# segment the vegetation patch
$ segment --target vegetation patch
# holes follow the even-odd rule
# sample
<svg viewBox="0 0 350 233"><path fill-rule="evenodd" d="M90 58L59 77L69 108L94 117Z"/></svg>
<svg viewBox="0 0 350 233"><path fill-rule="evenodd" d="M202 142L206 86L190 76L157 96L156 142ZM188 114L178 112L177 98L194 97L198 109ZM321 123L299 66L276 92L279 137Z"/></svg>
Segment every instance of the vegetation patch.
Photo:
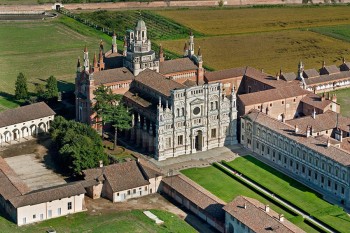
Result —
<svg viewBox="0 0 350 233"><path fill-rule="evenodd" d="M291 178L281 173L251 156L244 156L236 159L226 164L235 170L243 174L250 179L278 195L289 202L335 229L341 232L346 232L346 229L350 229L350 217L339 207L333 205L323 200L319 195L312 190Z"/></svg>
<svg viewBox="0 0 350 233"><path fill-rule="evenodd" d="M350 88L345 88L347 89L343 89L330 92L330 95L335 94L336 94L337 98L337 103L339 103L341 107L340 109L343 116L350 117L350 97L349 99L350 93Z"/></svg>
<svg viewBox="0 0 350 233"><path fill-rule="evenodd" d="M20 227L0 216L0 228L2 233L18 233L22 232L31 233L45 232L49 229L54 229L58 232L62 232L79 233L84 232L107 233L122 233L126 232L135 233L133 232L140 233L145 232L168 233L172 232L177 233L187 232L191 233L197 232L191 226L174 214L160 210L152 210L150 211L164 221L164 224L160 225L155 224L153 220L149 219L141 210L134 210L129 211L95 214L95 215L87 213L88 212L79 213L49 220L36 224Z"/></svg>
<svg viewBox="0 0 350 233"><path fill-rule="evenodd" d="M254 34L250 34L235 36L225 36L201 38L195 38L196 51L201 47L204 63L217 70L231 68L235 67L250 66L260 69L264 69L266 73L274 74L282 68L283 72L297 72L298 61L302 60L305 65L305 69L314 68L321 68L323 59L328 64L341 64L342 57L348 57L350 51L348 43L331 38L309 31L288 30L286 31L262 33L258 35ZM172 41L160 41L163 47L179 54L183 54L183 47L186 40L174 40Z"/></svg>
<svg viewBox="0 0 350 233"><path fill-rule="evenodd" d="M341 40L348 42L350 42L350 26L349 24L347 25L339 25L328 27L321 27L311 28L310 30L321 34L335 38Z"/></svg>
<svg viewBox="0 0 350 233"><path fill-rule="evenodd" d="M313 27L346 24L350 24L350 17L348 13L350 10L350 6L343 5L339 7L329 6L310 7L306 6L274 7L257 7L253 8L249 7L241 8L223 8L203 9L159 10L155 12L160 15L176 21L181 24L205 34L210 35L229 35L247 33L251 33L292 29L308 28ZM246 17L248 16L255 16L253 17Z"/></svg>
<svg viewBox="0 0 350 233"><path fill-rule="evenodd" d="M186 27L173 20L165 18L150 11L111 11L101 10L95 12L83 13L79 14L80 18L88 20L101 27L105 27L110 29L111 31L115 30L120 40L122 40L127 30L135 28L135 25L140 18L145 21L147 27L148 37L152 40L166 40L171 39L186 38L191 30L189 27ZM194 32L196 36L200 36L202 34Z"/></svg>
<svg viewBox="0 0 350 233"><path fill-rule="evenodd" d="M256 199L265 204L269 204L272 209L279 213L283 213L287 219L294 219L295 215L291 212L281 208L274 203L255 192L237 180L228 175L216 168L212 166L208 167L202 168L193 168L180 171L188 177L212 193L226 202L230 202L236 197L240 195L250 197ZM307 232L317 232L312 227L308 225L303 222L297 222L296 224Z"/></svg>

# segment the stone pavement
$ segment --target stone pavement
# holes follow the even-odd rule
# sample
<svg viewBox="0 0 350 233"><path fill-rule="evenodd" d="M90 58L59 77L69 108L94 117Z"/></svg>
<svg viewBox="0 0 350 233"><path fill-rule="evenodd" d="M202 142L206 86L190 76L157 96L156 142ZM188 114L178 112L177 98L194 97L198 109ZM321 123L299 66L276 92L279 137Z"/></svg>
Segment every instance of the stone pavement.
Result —
<svg viewBox="0 0 350 233"><path fill-rule="evenodd" d="M169 172L173 174L177 174L180 170L195 167L205 167L210 165L215 162L219 162L223 160L227 161L231 161L241 154L243 154L241 145L233 145L235 146L215 148L207 151L199 152L194 154L182 155L178 157L170 158L166 160L162 161L158 161L153 158L147 157L146 158L160 169L164 174L168 174Z"/></svg>
<svg viewBox="0 0 350 233"><path fill-rule="evenodd" d="M28 154L26 155L17 156L6 158L4 159L8 164L15 172L26 184L31 190L36 190L40 189L54 186L64 184L66 183L64 179L59 175L46 167L45 164L35 157L35 154Z"/></svg>

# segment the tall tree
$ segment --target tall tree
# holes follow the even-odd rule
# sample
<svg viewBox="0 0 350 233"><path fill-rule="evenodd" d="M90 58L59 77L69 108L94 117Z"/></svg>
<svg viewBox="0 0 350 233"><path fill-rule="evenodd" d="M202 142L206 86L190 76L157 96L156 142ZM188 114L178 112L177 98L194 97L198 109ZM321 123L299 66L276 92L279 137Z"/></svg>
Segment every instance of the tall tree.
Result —
<svg viewBox="0 0 350 233"><path fill-rule="evenodd" d="M119 104L115 106L112 107L109 116L109 120L112 124L115 130L114 135L114 149L116 148L117 142L117 134L118 130L127 130L131 128L131 122L132 118L130 114L127 109L122 102L119 102Z"/></svg>
<svg viewBox="0 0 350 233"><path fill-rule="evenodd" d="M50 76L47 81L46 86L46 98L49 100L51 100L58 97L58 87L56 78L54 76Z"/></svg>
<svg viewBox="0 0 350 233"><path fill-rule="evenodd" d="M23 73L19 73L19 76L18 74L17 79L15 85L15 99L19 100L22 99L26 99L28 96L27 80Z"/></svg>

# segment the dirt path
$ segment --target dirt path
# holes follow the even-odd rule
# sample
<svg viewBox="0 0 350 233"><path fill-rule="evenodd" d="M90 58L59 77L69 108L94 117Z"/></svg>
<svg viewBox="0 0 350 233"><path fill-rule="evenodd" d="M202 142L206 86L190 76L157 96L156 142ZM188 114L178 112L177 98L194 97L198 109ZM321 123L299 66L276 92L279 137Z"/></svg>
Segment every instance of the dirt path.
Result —
<svg viewBox="0 0 350 233"><path fill-rule="evenodd" d="M85 199L87 208L89 213L91 214L106 213L123 211L137 209L143 210L152 209L158 209L167 211L177 215L182 219L185 219L187 215L186 213L171 203L158 193L153 194L145 196L140 198L132 199L125 201L126 202L113 203L103 198L93 200L93 199L86 197Z"/></svg>

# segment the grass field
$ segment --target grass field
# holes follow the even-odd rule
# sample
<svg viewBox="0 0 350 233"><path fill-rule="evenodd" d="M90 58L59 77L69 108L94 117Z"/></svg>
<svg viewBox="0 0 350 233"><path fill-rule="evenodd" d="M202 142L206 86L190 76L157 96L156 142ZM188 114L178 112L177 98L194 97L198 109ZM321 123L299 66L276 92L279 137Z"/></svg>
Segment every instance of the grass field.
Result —
<svg viewBox="0 0 350 233"><path fill-rule="evenodd" d="M298 61L302 60L305 65L305 69L312 68L320 68L324 59L328 65L335 63L340 64L343 56L348 57L350 50L349 43L318 34L310 31L287 30L285 31L254 34L200 38L195 39L195 43L196 47L200 46L205 64L217 70L243 66L252 66L259 69L263 68L265 72L267 72L273 75L278 72L281 67L284 72L297 72ZM179 54L183 54L183 48L185 40L176 40L172 41L161 41L163 47Z"/></svg>
<svg viewBox="0 0 350 233"><path fill-rule="evenodd" d="M341 232L347 232L350 228L350 217L340 208L329 203L318 197L315 192L296 181L268 166L256 159L250 156L244 156L236 159L228 163L232 168L243 174L252 180L267 188L268 189L311 215L316 217L327 224Z"/></svg>
<svg viewBox="0 0 350 233"><path fill-rule="evenodd" d="M338 25L334 26L326 27L320 27L312 28L309 30L328 36L341 40L348 42L350 42L350 25Z"/></svg>
<svg viewBox="0 0 350 233"><path fill-rule="evenodd" d="M45 232L49 229L54 229L58 232L73 233L91 232L98 233L121 233L128 232L133 233L154 232L161 233L172 232L176 233L189 232L196 232L192 227L172 213L160 210L152 210L150 211L164 221L164 225L158 225L156 224L139 210L134 210L130 211L119 212L97 215L92 215L85 212L71 215L64 217L48 220L41 223L20 227L17 226L13 223L1 217L0 218L0 233L18 233L22 232L31 233Z"/></svg>
<svg viewBox="0 0 350 233"><path fill-rule="evenodd" d="M340 104L341 108L341 114L344 116L350 117L350 88L346 88L348 89L344 89L331 92L329 93L333 94L333 93L337 95L337 102Z"/></svg>
<svg viewBox="0 0 350 233"><path fill-rule="evenodd" d="M350 24L350 17L348 13L350 10L350 6L291 6L285 7L284 6L271 8L231 8L195 9L167 10L158 10L156 13L168 18L172 19L190 28L194 28L198 31L208 35L229 35L247 33L251 33L271 31L277 31L289 29L304 28L344 24Z"/></svg>
<svg viewBox="0 0 350 233"><path fill-rule="evenodd" d="M249 197L254 198L265 204L269 204L272 209L279 213L283 213L286 217L288 219L292 221L295 217L291 213L284 210L277 206L258 194L239 182L225 174L216 168L212 166L208 167L202 168L194 168L183 170L181 172L218 197L227 202L229 202L239 195L243 195ZM297 223L297 225L302 228L307 232L318 232L303 222Z"/></svg>
<svg viewBox="0 0 350 233"><path fill-rule="evenodd" d="M71 90L75 88L73 84L75 76L77 57L82 57L85 44L88 46L91 63L93 56L93 52L98 52L99 41L102 37L107 43L104 45L110 47L110 37L100 34L86 26L66 17L62 17L54 20L31 22L2 22L0 25L0 88L0 108L8 108L15 107L17 104L13 102L11 94L14 94L14 83L19 72L23 72L26 77L27 77L30 91L34 90L34 84L42 81L53 75L60 81L59 86L60 90Z"/></svg>

